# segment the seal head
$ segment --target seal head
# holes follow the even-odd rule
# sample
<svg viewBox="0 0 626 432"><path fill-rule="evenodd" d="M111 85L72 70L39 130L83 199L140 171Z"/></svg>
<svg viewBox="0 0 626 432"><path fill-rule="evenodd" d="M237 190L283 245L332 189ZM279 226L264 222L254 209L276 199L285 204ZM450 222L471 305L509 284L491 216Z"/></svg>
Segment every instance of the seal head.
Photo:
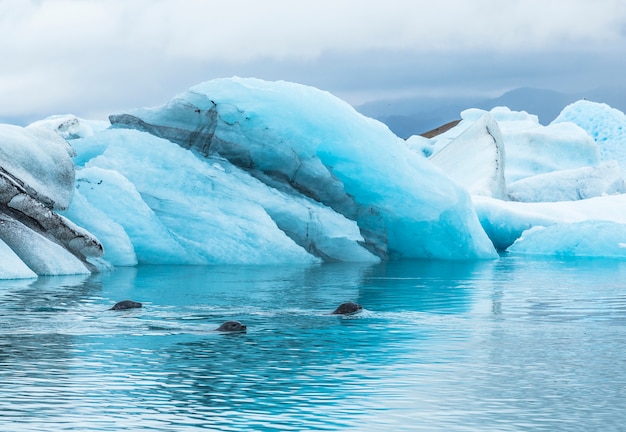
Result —
<svg viewBox="0 0 626 432"><path fill-rule="evenodd" d="M224 332L246 332L247 328L246 325L245 325L238 321L234 321L230 320L232 321L227 321L218 327L215 331Z"/></svg>
<svg viewBox="0 0 626 432"><path fill-rule="evenodd" d="M356 303L352 302L347 302L340 304L332 313L332 314L341 315L350 315L358 312L362 310L362 306Z"/></svg>
<svg viewBox="0 0 626 432"><path fill-rule="evenodd" d="M116 310L114 311L123 310L136 308L140 308L142 307L142 303L137 302L130 300L125 300L117 303L112 307L108 310Z"/></svg>

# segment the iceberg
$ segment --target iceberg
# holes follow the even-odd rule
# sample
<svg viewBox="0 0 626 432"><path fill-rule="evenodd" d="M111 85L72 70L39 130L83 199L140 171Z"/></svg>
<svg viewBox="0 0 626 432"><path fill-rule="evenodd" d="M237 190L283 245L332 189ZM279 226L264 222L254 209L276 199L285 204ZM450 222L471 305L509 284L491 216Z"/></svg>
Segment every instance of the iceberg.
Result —
<svg viewBox="0 0 626 432"><path fill-rule="evenodd" d="M1 216L0 221L2 228L0 235L3 240L22 261L30 269L38 275L77 274L86 274L90 272L86 265L69 251L62 246L36 231L29 228L17 220Z"/></svg>
<svg viewBox="0 0 626 432"><path fill-rule="evenodd" d="M446 172L456 181L462 184L471 194L489 196L505 200L506 195L505 172L505 160L503 139L498 125L488 112L479 118L466 129L457 137L430 157L430 161ZM464 157L461 162L459 156Z"/></svg>
<svg viewBox="0 0 626 432"><path fill-rule="evenodd" d="M10 246L0 239L0 277L3 279L28 279L37 277L37 274L25 264L13 250Z"/></svg>
<svg viewBox="0 0 626 432"><path fill-rule="evenodd" d="M330 255L331 259L397 259L408 258L487 259L498 257L478 221L469 194L422 156L417 154L382 123L358 114L351 106L328 93L314 88L292 83L233 78L210 81L191 88L161 107L140 109L109 117L113 128L141 131L179 145L210 166L217 161L228 161L229 180L235 177L249 182L254 179L276 193L299 201L316 210L332 211L358 229L359 239L351 235L340 242L360 245L366 252ZM312 244L306 232L294 232L292 228L283 228L282 232L301 248L323 260L328 253L319 248L319 241ZM293 214L286 218L269 205L263 203L258 210L258 221L266 220L264 214L279 227L286 220L294 220ZM224 230L231 231L233 227L223 226Z"/></svg>
<svg viewBox="0 0 626 432"><path fill-rule="evenodd" d="M603 103L597 103L586 100L580 100L565 107L559 115L552 123L554 124L569 123L575 124L587 132L599 146L600 160L605 161L618 161L622 171L622 176L626 175L626 152L624 149L626 146L626 115L620 111L609 106Z"/></svg>
<svg viewBox="0 0 626 432"><path fill-rule="evenodd" d="M626 193L626 185L623 178L621 169L617 161L609 161L593 166L564 170L555 171L522 179L507 185L508 199L515 201L530 202L570 201L591 198L606 195Z"/></svg>
<svg viewBox="0 0 626 432"><path fill-rule="evenodd" d="M569 224L590 221L603 221L626 224L626 194L617 194L574 201L544 202L523 202L505 201L482 196L474 196L473 198L479 218L483 226L497 249L504 251L516 241L525 231L537 226L545 227L557 224Z"/></svg>
<svg viewBox="0 0 626 432"><path fill-rule="evenodd" d="M77 190L80 194L81 202L71 202L68 215L82 210L86 204L103 216L94 219L88 215L80 221L89 229L103 231L92 224L121 228L130 241L119 243L119 230L111 229L112 235L100 236L106 250L129 259L128 265L133 265L133 261L150 264L216 264L220 263L253 264L285 262L319 262L316 258L295 244L279 227L259 203L259 200L277 200L287 208L288 200L281 193L270 189L222 159L204 160L170 141L136 130L112 129L91 138L72 142L79 154L84 145L88 151L94 146L94 140L103 142L106 148L101 154L88 160L84 168L77 172ZM340 236L349 236L349 230L342 230ZM307 221L301 221L303 231L307 226ZM115 250L119 245L123 245L123 251ZM130 250L135 258L128 258Z"/></svg>
<svg viewBox="0 0 626 432"><path fill-rule="evenodd" d="M507 250L511 253L557 256L564 257L570 256L585 257L626 258L626 224L607 221L588 220L582 222L567 224L557 224L546 227L537 226L525 231L521 237Z"/></svg>
<svg viewBox="0 0 626 432"><path fill-rule="evenodd" d="M580 101L565 108L556 121L547 126L539 125L536 116L523 112L514 112L505 107L497 107L488 112L476 109L468 109L461 113L462 121L454 127L430 139L430 148L423 139L409 141L416 150L427 155L437 164L437 154L445 155L445 164L439 164L445 172L470 191L481 224L498 251L535 254L572 254L596 256L621 256L621 246L603 249L603 234L594 237L597 231L604 228L617 235L626 220L622 215L626 213L626 189L622 167L619 162L626 159L622 132L626 127L626 122L622 113L607 106L586 101ZM494 183L494 167L497 163L504 167L504 179ZM505 193L495 193L484 186L490 184L504 184ZM568 234L579 243L578 252L568 251ZM500 129L501 141L489 139L487 130ZM496 124L485 128L486 121L492 121ZM473 136L468 142L467 134Z"/></svg>
<svg viewBox="0 0 626 432"><path fill-rule="evenodd" d="M462 122L440 135L432 138L433 155L440 151L454 141L461 139L464 133L482 120L487 113L497 125L503 144L499 145L505 150L500 157L507 159L504 165L504 177L507 184L533 176L563 170L594 166L600 163L600 151L598 145L584 129L571 122L554 123L547 126L540 125L536 116L523 112L512 111L506 107L496 107L489 111L472 108L461 112ZM467 155L459 156L457 161L461 167ZM483 163L493 164L492 158L486 158Z"/></svg>
<svg viewBox="0 0 626 432"><path fill-rule="evenodd" d="M71 146L57 134L43 127L30 127L24 128L12 125L0 124L0 136L2 140L0 147L0 158L2 170L2 175L6 181L13 183L29 195L51 208L58 209L63 209L68 206L73 188L74 174L74 165L72 160L73 150Z"/></svg>
<svg viewBox="0 0 626 432"><path fill-rule="evenodd" d="M623 132L626 126L623 114L606 106L583 101L568 106L552 124L543 127L534 115L501 107L490 110L469 109L461 112L461 121L437 136L400 139L379 121L362 116L346 103L324 91L293 83L236 78L207 81L178 95L164 105L111 115L110 122L97 122L66 115L53 116L24 127L0 124L0 278L33 278L39 275L86 274L118 266L145 264L182 264L186 265L351 262L375 263L384 260L424 258L458 260L497 259L499 253L624 257L626 216Z"/></svg>
<svg viewBox="0 0 626 432"><path fill-rule="evenodd" d="M35 121L28 126L31 128L38 128L47 129L54 132L64 139L69 140L90 136L99 131L107 129L111 124L107 121L85 120L71 114L53 115L41 120Z"/></svg>
<svg viewBox="0 0 626 432"><path fill-rule="evenodd" d="M29 278L37 274L48 275L89 273L99 265L99 259L103 253L101 244L88 232L57 213L69 205L74 187L74 165L71 158L74 154L72 147L56 133L44 127L36 126L22 127L10 125L0 125L0 233L2 261L12 266L1 271L0 278Z"/></svg>

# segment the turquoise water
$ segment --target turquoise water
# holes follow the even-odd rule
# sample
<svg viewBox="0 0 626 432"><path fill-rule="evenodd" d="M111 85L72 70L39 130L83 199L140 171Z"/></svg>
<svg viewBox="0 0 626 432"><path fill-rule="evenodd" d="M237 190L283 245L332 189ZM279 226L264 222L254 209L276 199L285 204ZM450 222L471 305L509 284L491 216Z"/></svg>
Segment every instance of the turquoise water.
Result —
<svg viewBox="0 0 626 432"><path fill-rule="evenodd" d="M474 263L405 262L376 265L332 264L318 266L216 267L131 267L88 277L51 277L28 281L0 281L0 431L92 431L293 430L556 431L625 430L626 421L626 262L603 260L534 260L503 256L499 261ZM348 318L328 315L341 301L358 301L366 310ZM246 334L220 334L212 330L229 318L249 325ZM124 298L143 302L145 308L118 312L106 309Z"/></svg>

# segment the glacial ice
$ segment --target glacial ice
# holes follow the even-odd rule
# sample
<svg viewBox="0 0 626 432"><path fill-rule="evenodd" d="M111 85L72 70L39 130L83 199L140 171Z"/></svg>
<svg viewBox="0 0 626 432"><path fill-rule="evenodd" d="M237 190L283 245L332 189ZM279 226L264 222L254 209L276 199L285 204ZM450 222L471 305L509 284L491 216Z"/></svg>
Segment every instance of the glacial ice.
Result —
<svg viewBox="0 0 626 432"><path fill-rule="evenodd" d="M91 271L74 255L60 245L41 234L29 228L17 220L6 217L0 214L0 224L2 228L0 235L3 240L30 270L38 275L75 274L87 274ZM30 272L23 271L24 276L30 276Z"/></svg>
<svg viewBox="0 0 626 432"><path fill-rule="evenodd" d="M548 226L560 223L565 224L577 223L587 221L607 221L619 224L626 224L626 194L615 194L574 201L544 202L524 202L504 201L482 196L474 196L473 200L481 223L496 247L500 250L506 250L526 230L536 226ZM590 238L596 234L592 231L586 234ZM603 251L598 251L600 257Z"/></svg>
<svg viewBox="0 0 626 432"><path fill-rule="evenodd" d="M24 189L27 193L51 208L64 209L68 206L73 188L74 176L74 165L72 160L73 150L69 144L57 134L45 128L36 126L24 128L12 125L0 124L0 134L2 141L0 148L0 158L3 175Z"/></svg>
<svg viewBox="0 0 626 432"><path fill-rule="evenodd" d="M498 125L488 112L474 122L457 137L430 157L430 161L438 166L452 178L466 188L471 194L489 196L500 199L505 199L507 194L504 174L506 157L503 139ZM461 164L459 158L460 153L465 156Z"/></svg>
<svg viewBox="0 0 626 432"><path fill-rule="evenodd" d="M19 257L7 243L0 239L0 279L25 279L37 277L36 273L27 266Z"/></svg>
<svg viewBox="0 0 626 432"><path fill-rule="evenodd" d="M55 211L66 208L69 204L74 186L74 164L71 158L74 154L72 147L54 131L40 126L30 126L26 128L10 125L0 125L0 239L2 243L2 260L11 266L0 273L2 278L29 278L36 274L77 274L88 273L99 266L99 258L103 253L101 245L91 234L60 215ZM13 252L7 253L7 247Z"/></svg>
<svg viewBox="0 0 626 432"><path fill-rule="evenodd" d="M570 122L577 125L588 133L599 146L600 158L603 161L617 161L622 169L622 176L626 176L626 115L620 111L602 103L597 103L585 100L580 100L565 107L559 115L552 123L557 124L565 122Z"/></svg>
<svg viewBox="0 0 626 432"><path fill-rule="evenodd" d="M277 225L258 202L264 199L271 203L273 191L222 159L204 160L170 141L137 130L111 129L89 139L73 141L79 155L84 144L89 151L96 139L106 143L106 149L99 155L87 161L86 167L77 173L77 189L85 200L107 218L99 218L98 224L105 220L122 227L130 240L139 263L188 264L298 262L317 262L317 259L295 244ZM114 250L118 243L116 235L111 242L107 237L101 237L105 250ZM80 204L72 202L68 212L76 211ZM90 220L80 220L89 230ZM345 229L339 235L349 235L349 231ZM288 204L286 196L279 204ZM359 234L354 225L353 233ZM302 223L302 229L306 229L306 223Z"/></svg>
<svg viewBox="0 0 626 432"><path fill-rule="evenodd" d="M542 127L534 115L501 107L490 110L467 109L458 125L434 138L412 137L405 141L393 135L385 125L363 116L327 92L291 83L235 78L210 81L191 88L160 107L139 109L111 116L112 124L81 119L71 115L53 116L24 128L0 124L0 278L32 278L38 275L85 273L114 266L145 264L221 264L318 263L332 261L378 262L382 259L438 258L449 259L493 259L497 250L521 254L593 256L623 258L626 247L626 220L624 114L607 106L582 100L565 108L554 123Z"/></svg>
<svg viewBox="0 0 626 432"><path fill-rule="evenodd" d="M566 224L560 223L548 226L536 226L524 232L508 250L510 253L519 254L544 255L564 257L574 256L583 257L626 258L626 224L607 221L585 220L587 221Z"/></svg>
<svg viewBox="0 0 626 432"><path fill-rule="evenodd" d="M545 126L540 125L536 116L523 112L512 111L506 107L496 107L489 111L474 108L466 110L461 113L462 121L456 126L443 134L432 139L435 154L452 141L460 138L463 133L482 118L488 112L498 125L504 145L506 157L504 176L508 184L524 178L556 171L596 165L600 162L600 155L597 143L580 127L571 122L556 123Z"/></svg>
<svg viewBox="0 0 626 432"><path fill-rule="evenodd" d="M70 114L64 115L53 115L41 120L35 121L28 126L31 128L42 128L50 130L54 132L66 140L70 140L90 136L97 132L107 129L110 125L109 121L86 120Z"/></svg>
<svg viewBox="0 0 626 432"><path fill-rule="evenodd" d="M626 123L619 114L605 105L582 101L564 109L559 121L547 126L540 125L535 116L522 112L514 112L505 107L494 108L489 113L501 129L505 159L505 177L506 199L496 199L488 194L473 194L472 198L481 224L498 250L508 250L526 231L539 227L559 226L559 233L576 230L576 237L591 244L602 221L614 224L626 224L625 211L625 188L622 168L619 163L626 151L626 147L613 145L611 152L604 152L606 158L601 158L601 147L607 143L619 142L620 134ZM463 121L445 133L432 139L431 144L433 154L462 137L464 132L478 122L487 113L483 110L469 109L462 113ZM536 233L524 240L519 240L515 247L517 253L531 253L535 250L544 254L553 247L554 255L561 245L549 242L555 237L547 237L552 230L542 231L535 229ZM461 166L468 160L466 153L456 152L457 159L448 165ZM474 165L473 176L478 172L486 173L485 166L494 162L484 158L482 164ZM604 132L595 133L596 141L582 128ZM563 120L569 111L568 117L579 122L580 126ZM606 252L598 248L595 252L595 256L605 256ZM586 253L592 254L593 247L588 245ZM460 178L461 185L467 183ZM582 123L581 118L589 122Z"/></svg>
<svg viewBox="0 0 626 432"><path fill-rule="evenodd" d="M328 93L314 88L291 83L234 78L210 81L191 88L162 107L142 109L110 117L113 126L141 130L176 143L204 158L222 158L262 183L291 197L306 198L330 209L356 224L362 239L357 241L371 253L382 259L421 258L469 259L497 257L495 251L478 222L468 193L452 181L423 157L417 154L380 122L360 115L352 107ZM302 246L303 235L293 235L292 240ZM316 243L307 248L316 255L315 250L320 245Z"/></svg>
<svg viewBox="0 0 626 432"><path fill-rule="evenodd" d="M555 171L522 179L507 185L508 198L513 201L532 202L569 201L591 198L606 195L626 193L626 187L619 164L613 160L593 166Z"/></svg>

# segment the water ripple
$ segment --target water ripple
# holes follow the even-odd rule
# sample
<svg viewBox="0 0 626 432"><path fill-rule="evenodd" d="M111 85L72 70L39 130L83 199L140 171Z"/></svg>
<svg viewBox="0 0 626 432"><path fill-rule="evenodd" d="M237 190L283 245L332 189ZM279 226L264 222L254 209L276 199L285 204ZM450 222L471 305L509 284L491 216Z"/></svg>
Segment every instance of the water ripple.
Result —
<svg viewBox="0 0 626 432"><path fill-rule="evenodd" d="M522 261L506 258L496 263L461 264L405 263L370 266L318 266L302 268L176 268L164 267L129 269L85 278L42 278L36 282L0 282L0 430L62 431L321 430L423 430L428 431L621 430L626 417L622 407L626 394L626 296L620 283L626 270L616 262L565 261L557 264L541 261ZM356 300L365 307L362 313L347 317L329 316L338 302ZM239 319L250 327L246 334L222 334L212 331L225 319ZM143 301L146 308L119 312L106 310L115 302L126 297Z"/></svg>

